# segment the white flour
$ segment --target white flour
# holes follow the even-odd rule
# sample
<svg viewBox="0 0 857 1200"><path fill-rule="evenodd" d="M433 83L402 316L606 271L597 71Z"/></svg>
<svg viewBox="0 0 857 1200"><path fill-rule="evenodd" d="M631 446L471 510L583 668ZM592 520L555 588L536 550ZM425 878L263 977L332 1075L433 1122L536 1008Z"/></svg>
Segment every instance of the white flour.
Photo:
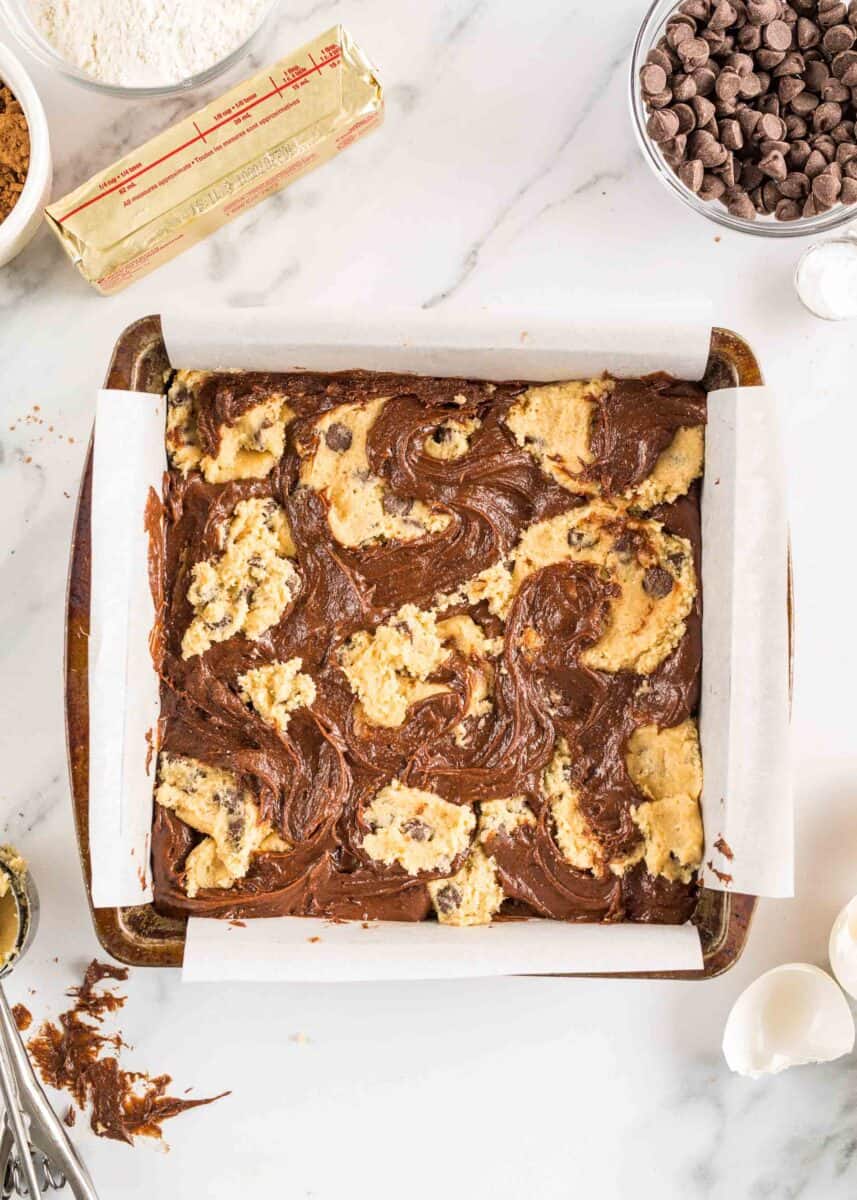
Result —
<svg viewBox="0 0 857 1200"><path fill-rule="evenodd" d="M273 0L28 0L36 27L60 56L98 81L125 86L150 86L177 83L219 62L253 33L270 7Z"/></svg>

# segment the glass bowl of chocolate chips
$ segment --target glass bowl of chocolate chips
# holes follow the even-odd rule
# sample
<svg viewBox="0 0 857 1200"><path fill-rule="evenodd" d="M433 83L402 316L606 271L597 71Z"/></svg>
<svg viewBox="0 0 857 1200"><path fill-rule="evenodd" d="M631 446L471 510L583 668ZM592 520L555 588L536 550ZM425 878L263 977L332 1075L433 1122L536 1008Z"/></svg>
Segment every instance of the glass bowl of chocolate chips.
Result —
<svg viewBox="0 0 857 1200"><path fill-rule="evenodd" d="M663 184L699 212L727 228L764 236L803 236L831 230L857 217L857 0L681 0L656 0L646 15L634 46L630 83L633 120L642 153Z"/></svg>

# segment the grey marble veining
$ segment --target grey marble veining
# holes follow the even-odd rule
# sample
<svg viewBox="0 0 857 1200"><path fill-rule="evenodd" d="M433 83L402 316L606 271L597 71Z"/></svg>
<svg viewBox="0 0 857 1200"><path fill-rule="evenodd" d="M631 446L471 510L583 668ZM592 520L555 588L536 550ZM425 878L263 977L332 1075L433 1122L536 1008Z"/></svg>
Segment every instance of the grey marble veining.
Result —
<svg viewBox="0 0 857 1200"><path fill-rule="evenodd" d="M94 402L114 340L125 324L170 302L347 306L353 311L443 305L463 315L493 307L553 317L574 305L710 295L716 320L748 336L779 394L789 458L798 622L794 766L798 819L798 899L761 905L748 951L733 973L706 985L511 979L430 985L183 988L175 973L133 972L121 1021L128 1065L166 1071L201 1095L231 1087L233 1096L167 1127L171 1153L99 1142L79 1120L75 1133L105 1197L277 1195L386 1198L636 1196L689 1200L845 1200L857 1188L856 1057L754 1083L729 1075L718 1051L725 1014L741 987L776 962L801 959L823 963L829 921L857 888L857 748L853 686L857 657L853 632L857 329L817 323L802 310L790 286L799 247L723 233L667 196L637 154L626 110L626 59L644 4L435 0L415 4L286 2L262 63L342 19L377 63L387 87L388 117L381 131L117 297L100 299L81 282L47 232L0 274L0 830L31 858L44 898L43 925L34 949L9 989L38 1015L62 1010L64 993L96 950L77 862L65 769L61 669L67 553ZM60 192L218 92L139 105L101 98L34 68L51 126Z"/></svg>

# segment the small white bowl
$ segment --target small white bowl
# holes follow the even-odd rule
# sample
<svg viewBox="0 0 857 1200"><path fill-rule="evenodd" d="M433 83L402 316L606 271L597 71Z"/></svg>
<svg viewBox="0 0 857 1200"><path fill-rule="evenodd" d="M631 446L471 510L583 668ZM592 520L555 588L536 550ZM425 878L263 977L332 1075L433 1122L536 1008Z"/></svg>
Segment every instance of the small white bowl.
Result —
<svg viewBox="0 0 857 1200"><path fill-rule="evenodd" d="M52 181L52 164L48 126L45 112L30 77L17 57L6 47L0 44L0 83L7 85L21 105L27 121L30 140L30 163L24 187L17 202L5 220L0 221L0 267L9 262L29 243L42 222L44 206L48 203Z"/></svg>

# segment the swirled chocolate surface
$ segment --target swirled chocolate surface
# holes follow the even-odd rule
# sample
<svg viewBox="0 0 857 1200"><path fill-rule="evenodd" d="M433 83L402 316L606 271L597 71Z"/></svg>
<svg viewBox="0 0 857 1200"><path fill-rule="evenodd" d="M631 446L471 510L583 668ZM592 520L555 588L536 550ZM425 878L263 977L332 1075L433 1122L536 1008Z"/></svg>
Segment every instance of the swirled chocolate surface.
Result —
<svg viewBox="0 0 857 1200"><path fill-rule="evenodd" d="M625 744L638 726L676 726L696 712L701 658L701 599L697 590L677 646L645 678L632 670L604 671L583 664L584 652L604 634L616 588L594 565L576 561L554 562L526 576L502 621L482 602L452 601L441 615L467 614L489 639L502 638L490 709L462 740L458 734L472 698L472 663L455 646L433 678L443 689L411 705L401 726L367 724L340 662L340 649L358 630L373 631L408 604L427 611L488 567L509 562L523 529L587 504L595 486L600 497L626 496L647 479L679 430L705 423L705 394L699 387L660 375L617 383L592 420L590 457L580 494L549 476L503 420L528 385L358 373L277 375L214 373L197 386L198 438L203 454L217 455L221 430L276 391L295 415L286 428L284 453L265 478L209 484L198 471L170 470L165 489L164 608L158 650L162 684L161 750L233 772L256 800L261 817L292 847L286 853L259 853L233 886L186 895L183 863L201 837L167 808L156 805L152 847L156 906L161 912L237 918L297 913L335 918L420 920L434 914L428 885L439 873L407 874L402 866L372 860L364 849L364 810L391 779L465 806L512 796L525 798L536 820L484 838L506 897L498 916L538 915L573 921L685 921L695 907L696 883L649 875L642 861L622 872L582 870L563 857L540 781L560 737L571 751L570 775L584 818L612 861L632 855L641 838L630 812L644 801L625 768ZM194 565L219 553L224 529L240 500L271 497L287 512L301 586L280 621L254 640L240 633L184 659L181 640L195 614L188 597ZM382 481L391 511L405 512L418 500L446 517L442 527L407 540L379 540L348 546L333 536L323 492L301 484L301 465L318 438L317 421L333 407L387 398L366 438L368 469ZM316 685L313 704L293 712L285 731L268 724L243 700L238 679L253 668L298 657ZM698 567L700 544L698 483L685 495L646 514L689 543ZM470 423L464 453L444 458L425 449L447 422ZM450 875L461 866L461 857L439 874Z"/></svg>

